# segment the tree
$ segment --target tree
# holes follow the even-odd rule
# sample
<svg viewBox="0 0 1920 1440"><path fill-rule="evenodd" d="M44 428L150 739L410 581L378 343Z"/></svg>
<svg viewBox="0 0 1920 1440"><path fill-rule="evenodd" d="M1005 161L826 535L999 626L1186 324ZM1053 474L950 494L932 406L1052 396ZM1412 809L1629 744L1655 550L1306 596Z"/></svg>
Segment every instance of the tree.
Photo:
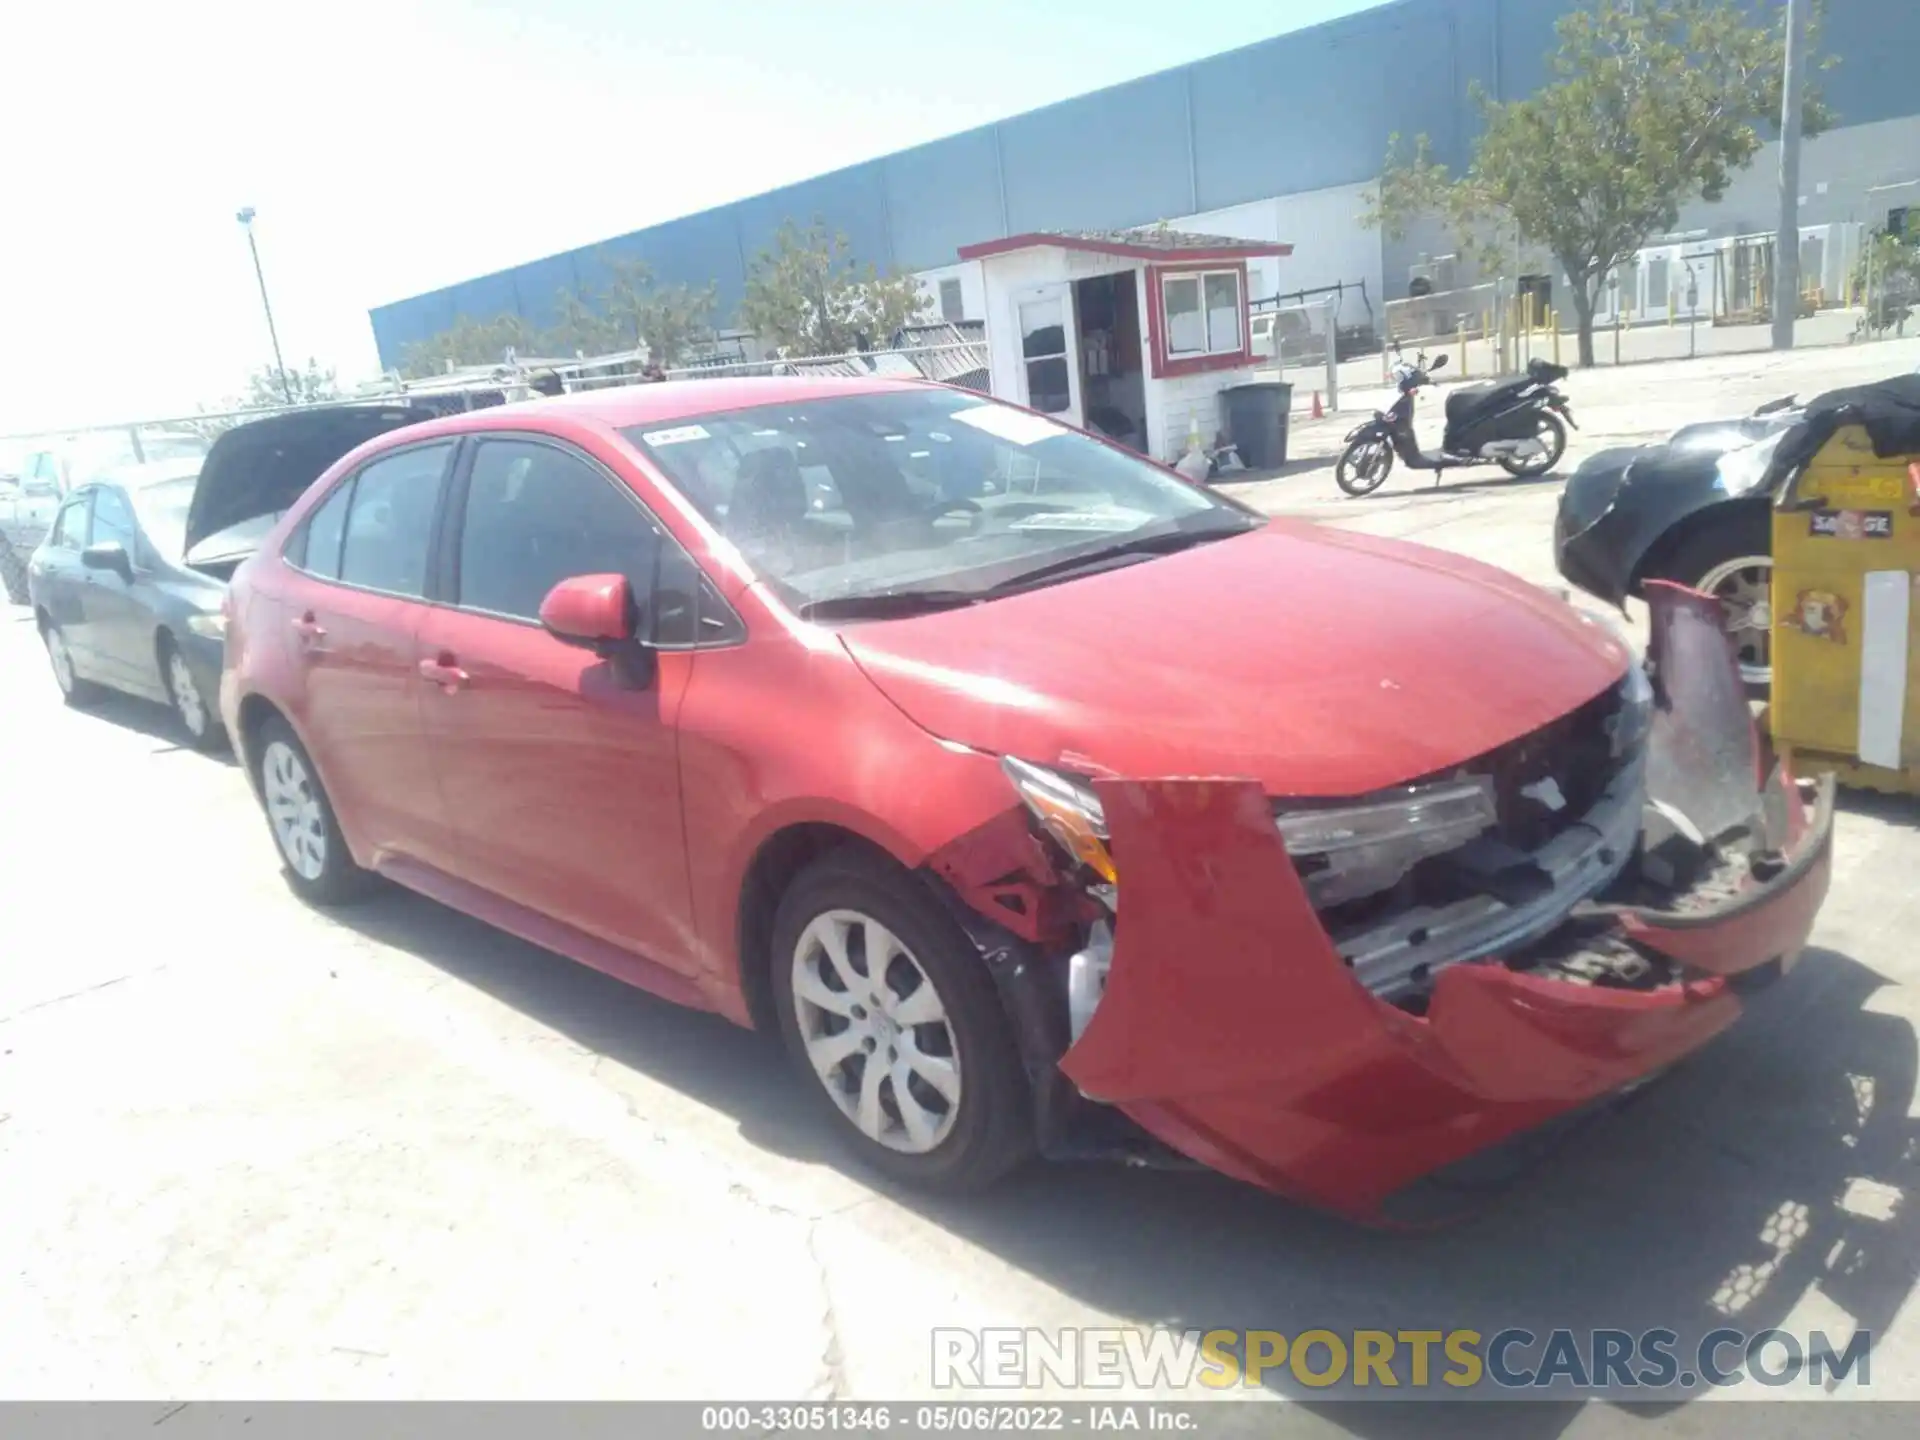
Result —
<svg viewBox="0 0 1920 1440"><path fill-rule="evenodd" d="M1466 173L1456 176L1434 159L1425 135L1408 147L1395 134L1368 221L1398 240L1418 217L1439 216L1456 232L1463 252L1494 273L1517 240L1550 253L1570 282L1582 366L1592 366L1594 313L1607 275L1657 235L1676 229L1683 201L1722 199L1734 174L1750 164L1762 145L1761 126L1777 129L1782 108L1785 17L1755 21L1749 8L1714 0L1598 0L1593 8L1560 19L1552 83L1529 99L1500 103L1475 90L1484 125ZM1809 138L1822 132L1832 119L1817 86L1807 86L1804 123ZM1820 3L1807 44L1817 54Z"/></svg>
<svg viewBox="0 0 1920 1440"><path fill-rule="evenodd" d="M403 348L400 370L407 378L421 378L444 373L450 364L454 366L501 364L508 349L531 354L538 337L530 326L517 315L503 314L482 321L459 315L450 329Z"/></svg>
<svg viewBox="0 0 1920 1440"><path fill-rule="evenodd" d="M239 407L252 408L287 404L289 390L293 404L305 404L341 398L335 369L321 367L318 360L310 357L303 369L289 368L285 373L286 384L283 388L280 372L271 366L261 366L248 376L246 397Z"/></svg>
<svg viewBox="0 0 1920 1440"><path fill-rule="evenodd" d="M600 292L563 290L559 295L560 321L542 335L549 350L591 354L645 348L651 362L667 368L682 363L691 351L714 335L713 313L717 303L717 285L710 284L697 290L684 285L658 286L649 266L636 259L617 259L606 262L611 278Z"/></svg>
<svg viewBox="0 0 1920 1440"><path fill-rule="evenodd" d="M758 255L747 277L740 313L741 323L771 347L796 356L826 355L870 350L889 345L898 330L919 318L929 303L917 280L908 275L882 274L869 262L855 262L847 237L816 221L804 232L789 220L778 232L772 247Z"/></svg>

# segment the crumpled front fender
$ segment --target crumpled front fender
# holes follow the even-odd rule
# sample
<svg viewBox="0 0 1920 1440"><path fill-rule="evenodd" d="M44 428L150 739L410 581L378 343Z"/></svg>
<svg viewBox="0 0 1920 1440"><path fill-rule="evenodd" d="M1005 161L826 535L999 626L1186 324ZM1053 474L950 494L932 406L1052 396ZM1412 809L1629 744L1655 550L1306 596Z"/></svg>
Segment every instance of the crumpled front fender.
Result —
<svg viewBox="0 0 1920 1440"><path fill-rule="evenodd" d="M1653 989L1612 989L1510 967L1500 959L1458 963L1437 972L1422 1015L1379 1000L1355 980L1316 916L1256 782L1206 778L1096 781L1121 877L1114 954L1103 1000L1060 1068L1087 1096L1115 1105L1167 1145L1238 1178L1362 1218L1380 1219L1387 1200L1418 1178L1648 1077L1703 1045L1737 1018L1742 1007L1726 977L1799 954L1827 888L1832 811L1830 782L1808 804L1788 775L1763 763L1747 711L1726 708L1739 680L1723 638L1702 644L1705 598L1678 591L1655 597L1660 710L1649 742L1695 762L1709 752L1719 761L1717 784L1745 792L1720 808L1777 829L1777 853L1740 884L1678 896L1679 904L1603 903L1580 907L1579 923L1672 958L1680 977Z"/></svg>

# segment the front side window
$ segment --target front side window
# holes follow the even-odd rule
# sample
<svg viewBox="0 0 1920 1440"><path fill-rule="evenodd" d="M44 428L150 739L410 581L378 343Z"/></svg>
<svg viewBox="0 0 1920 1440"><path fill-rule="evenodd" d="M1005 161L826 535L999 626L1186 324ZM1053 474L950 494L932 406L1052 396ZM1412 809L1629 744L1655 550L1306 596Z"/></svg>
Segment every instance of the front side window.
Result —
<svg viewBox="0 0 1920 1440"><path fill-rule="evenodd" d="M1162 284L1167 354L1172 357L1183 357L1241 353L1243 349L1241 279L1238 270L1164 276Z"/></svg>
<svg viewBox="0 0 1920 1440"><path fill-rule="evenodd" d="M338 577L341 582L394 595L420 598L426 593L429 555L441 483L452 442L415 447L371 462L360 470L354 482L341 544Z"/></svg>
<svg viewBox="0 0 1920 1440"><path fill-rule="evenodd" d="M710 415L623 432L744 556L767 585L802 614L816 618L854 618L970 603L1244 532L1262 523L1258 517L1134 456L1047 419L961 391L918 388L861 395L839 395Z"/></svg>
<svg viewBox="0 0 1920 1440"><path fill-rule="evenodd" d="M582 575L625 574L638 597L649 595L663 535L654 520L610 478L583 458L549 444L517 440L490 440L479 444L472 465L460 538L457 603L463 607L521 619L536 619L545 596L562 580Z"/></svg>
<svg viewBox="0 0 1920 1440"><path fill-rule="evenodd" d="M92 494L85 494L68 501L59 512L51 530L50 543L57 548L73 550L83 549L88 544L89 514Z"/></svg>
<svg viewBox="0 0 1920 1440"><path fill-rule="evenodd" d="M131 555L135 552L137 533L132 510L125 497L117 488L103 487L94 493L93 523L90 544L118 543Z"/></svg>

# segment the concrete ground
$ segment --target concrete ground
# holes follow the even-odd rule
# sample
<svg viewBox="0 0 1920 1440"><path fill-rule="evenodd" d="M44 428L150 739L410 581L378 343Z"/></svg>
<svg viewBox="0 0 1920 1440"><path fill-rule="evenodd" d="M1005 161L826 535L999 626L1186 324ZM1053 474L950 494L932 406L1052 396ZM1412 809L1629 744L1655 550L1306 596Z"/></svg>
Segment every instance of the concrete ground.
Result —
<svg viewBox="0 0 1920 1440"><path fill-rule="evenodd" d="M289 897L243 779L231 764L181 750L158 709L118 700L86 714L61 707L24 611L0 610L0 1312L0 1397L909 1397L929 1394L933 1327L1163 1325L1184 1329L1669 1327L1873 1331L1872 1397L1920 1398L1915 1098L1920 994L1917 810L1900 802L1850 803L1840 823L1833 892L1803 966L1753 1007L1744 1025L1543 1166L1480 1218L1435 1236L1367 1233L1210 1176L1041 1165L984 1197L944 1203L892 1192L842 1163L777 1055L756 1037L659 1002L404 893L326 918ZM1259 506L1450 546L1542 579L1554 484L1440 487L1402 475L1367 502L1341 499L1324 464L1244 491ZM1586 447L1856 377L1839 350L1570 380ZM1648 1418L1599 1405L1515 1410L1498 1434L1698 1433L1691 1403ZM1296 1398L1282 1433L1395 1437L1434 1428L1387 1407L1333 1407L1287 1380L1254 1394Z"/></svg>

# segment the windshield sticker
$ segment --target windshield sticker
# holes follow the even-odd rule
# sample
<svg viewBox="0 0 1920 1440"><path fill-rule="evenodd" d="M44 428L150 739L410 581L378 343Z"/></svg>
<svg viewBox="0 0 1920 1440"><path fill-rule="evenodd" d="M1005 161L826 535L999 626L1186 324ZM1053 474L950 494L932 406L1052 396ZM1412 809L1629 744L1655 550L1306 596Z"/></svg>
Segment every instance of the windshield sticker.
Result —
<svg viewBox="0 0 1920 1440"><path fill-rule="evenodd" d="M709 433L703 426L695 424L668 429L643 433L642 439L647 445L655 447L678 444L710 438Z"/></svg>
<svg viewBox="0 0 1920 1440"><path fill-rule="evenodd" d="M1066 428L1046 418L999 405L984 405L953 412L951 419L1023 447L1070 432Z"/></svg>

